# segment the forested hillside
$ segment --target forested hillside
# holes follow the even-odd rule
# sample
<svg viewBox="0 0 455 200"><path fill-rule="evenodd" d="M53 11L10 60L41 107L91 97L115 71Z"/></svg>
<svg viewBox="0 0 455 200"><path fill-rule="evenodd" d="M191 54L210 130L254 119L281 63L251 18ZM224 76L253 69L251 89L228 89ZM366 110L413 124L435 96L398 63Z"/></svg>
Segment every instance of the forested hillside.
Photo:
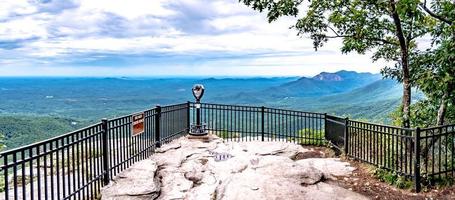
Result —
<svg viewBox="0 0 455 200"><path fill-rule="evenodd" d="M31 143L70 131L98 121L104 117L110 118L154 107L158 104L162 105L192 101L191 86L196 83L204 84L206 91L203 102L235 104L262 105L272 107L285 108L328 113L377 122L390 123L389 114L399 105L402 87L393 80L382 80L378 74L360 73L345 71L340 71L335 73L324 72L313 77L257 78L108 78L0 78L0 131L5 137L5 142L8 148ZM424 96L418 93L414 97L418 99Z"/></svg>

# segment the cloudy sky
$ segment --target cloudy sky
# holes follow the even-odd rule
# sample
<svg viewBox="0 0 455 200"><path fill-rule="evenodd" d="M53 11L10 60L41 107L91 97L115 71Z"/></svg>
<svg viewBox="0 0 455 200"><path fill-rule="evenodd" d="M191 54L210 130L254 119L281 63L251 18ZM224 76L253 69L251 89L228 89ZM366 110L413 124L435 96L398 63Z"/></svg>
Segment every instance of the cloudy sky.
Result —
<svg viewBox="0 0 455 200"><path fill-rule="evenodd" d="M315 52L309 39L296 36L296 31L288 28L295 22L294 18L283 18L276 22L268 24L264 14L256 12L235 0L51 0L0 0L0 76L183 76L188 75L221 76L310 76L323 71L333 72L342 69L366 72L377 72L386 64L381 62L372 63L369 55L348 54L343 56L339 51L340 41L329 42L325 47Z"/></svg>

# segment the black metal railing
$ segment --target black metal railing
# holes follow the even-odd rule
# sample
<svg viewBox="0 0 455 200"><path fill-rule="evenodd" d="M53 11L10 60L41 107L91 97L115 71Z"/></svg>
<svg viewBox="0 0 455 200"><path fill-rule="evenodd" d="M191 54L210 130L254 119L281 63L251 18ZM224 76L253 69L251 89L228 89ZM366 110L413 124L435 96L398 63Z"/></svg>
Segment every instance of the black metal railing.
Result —
<svg viewBox="0 0 455 200"><path fill-rule="evenodd" d="M201 106L201 117L203 122L205 122L210 132L223 138L228 140L241 141L250 141L254 140L269 141L285 141L303 144L320 145L325 142L324 133L325 114L298 111L261 107L215 104L202 103ZM191 103L191 112L192 122L194 122L196 117L195 103Z"/></svg>
<svg viewBox="0 0 455 200"><path fill-rule="evenodd" d="M336 145L339 149L343 149L344 154L349 157L392 171L396 173L414 179L415 189L419 193L422 184L432 185L437 181L446 178L453 179L455 172L455 125L449 125L420 129L422 128L406 128L369 123L346 119L333 116L327 115L326 120L326 139L331 143Z"/></svg>
<svg viewBox="0 0 455 200"><path fill-rule="evenodd" d="M1 165L1 169L3 173L3 181L4 199L51 199L76 198L80 199L84 196L95 196L101 187L101 180L103 176L102 166L104 165L103 159L100 155L104 154L101 141L104 133L102 122L61 136L44 141L19 148L6 151L1 153L2 160Z"/></svg>
<svg viewBox="0 0 455 200"><path fill-rule="evenodd" d="M445 125L436 127L419 129L419 145L420 159L419 163L421 172L423 177L428 178L430 183L442 178L449 176L454 177L455 169L455 125Z"/></svg>
<svg viewBox="0 0 455 200"><path fill-rule="evenodd" d="M107 184L118 174L135 163L152 155L157 147L187 134L192 124L196 122L196 104L191 102L159 107L143 111L143 131L139 134L134 133L133 117L138 113L110 119L103 119L101 122L88 127L37 143L6 151L0 153L0 188L3 199L94 199L99 197L100 189ZM362 122L325 114L263 107L200 103L201 120L209 132L230 141L281 141L309 145L332 145L337 147L348 157L384 168L414 179L416 191L420 190L421 183L454 175L455 125L449 125L422 129L418 128L412 129Z"/></svg>
<svg viewBox="0 0 455 200"><path fill-rule="evenodd" d="M99 123L61 136L26 146L6 151L0 153L0 164L3 180L0 180L3 199L94 199L98 197L101 187L109 183L112 178L133 164L150 156L156 147L173 139L186 134L189 122L189 103L180 104L155 108L141 112L144 116L144 130L142 134L132 136L132 114L108 120L104 119Z"/></svg>
<svg viewBox="0 0 455 200"><path fill-rule="evenodd" d="M367 163L373 164L409 177L414 175L414 165L415 150L414 146L415 142L415 130L397 127L381 125L350 120L348 120L348 143L349 145L347 155Z"/></svg>

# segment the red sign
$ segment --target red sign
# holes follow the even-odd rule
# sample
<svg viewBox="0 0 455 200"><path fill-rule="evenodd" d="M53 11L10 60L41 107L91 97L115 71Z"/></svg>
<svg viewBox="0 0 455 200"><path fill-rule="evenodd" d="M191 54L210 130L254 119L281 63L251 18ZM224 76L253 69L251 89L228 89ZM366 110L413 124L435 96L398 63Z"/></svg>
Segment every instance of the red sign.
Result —
<svg viewBox="0 0 455 200"><path fill-rule="evenodd" d="M132 136L136 136L142 134L144 131L144 113L137 113L132 115Z"/></svg>

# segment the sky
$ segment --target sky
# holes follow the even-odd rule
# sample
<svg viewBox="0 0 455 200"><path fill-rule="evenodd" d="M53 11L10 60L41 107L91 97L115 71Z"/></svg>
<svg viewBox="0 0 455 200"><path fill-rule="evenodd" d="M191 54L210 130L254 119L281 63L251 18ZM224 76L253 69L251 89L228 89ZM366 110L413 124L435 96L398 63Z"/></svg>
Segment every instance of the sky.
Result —
<svg viewBox="0 0 455 200"><path fill-rule="evenodd" d="M294 24L296 19L291 17L285 17L268 24L265 14L253 10L235 0L55 0L0 0L0 76L311 76L323 71L334 72L342 69L376 73L388 63L380 62L372 63L370 55L346 54L340 54L341 41L331 41L318 51L314 51L311 40L304 36L297 36L297 31L288 27Z"/></svg>

